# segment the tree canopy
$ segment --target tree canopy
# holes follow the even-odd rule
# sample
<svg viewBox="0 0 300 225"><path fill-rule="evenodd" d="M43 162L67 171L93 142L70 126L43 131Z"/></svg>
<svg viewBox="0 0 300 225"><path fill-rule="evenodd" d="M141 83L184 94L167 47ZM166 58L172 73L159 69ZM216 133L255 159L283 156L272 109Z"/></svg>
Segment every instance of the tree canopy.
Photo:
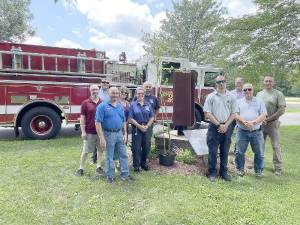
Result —
<svg viewBox="0 0 300 225"><path fill-rule="evenodd" d="M275 78L279 87L287 94L294 94L290 91L300 89L297 85L295 76L299 75L300 51L300 2L296 0L257 0L253 2L257 7L257 13L236 18L232 18L226 15L226 10L215 0L183 0L174 4L174 11L167 13L167 19L162 22L161 30L153 34L145 34L144 38L146 51L151 54L152 49L160 47L162 54L175 57L184 57L196 62L214 64L222 67L232 80L237 76L245 77L247 81L252 82L258 90L263 76L267 74L272 74Z"/></svg>
<svg viewBox="0 0 300 225"><path fill-rule="evenodd" d="M0 3L0 41L23 41L25 38L34 34L34 32L30 24L33 17L30 11L29 7L31 0L1 0Z"/></svg>

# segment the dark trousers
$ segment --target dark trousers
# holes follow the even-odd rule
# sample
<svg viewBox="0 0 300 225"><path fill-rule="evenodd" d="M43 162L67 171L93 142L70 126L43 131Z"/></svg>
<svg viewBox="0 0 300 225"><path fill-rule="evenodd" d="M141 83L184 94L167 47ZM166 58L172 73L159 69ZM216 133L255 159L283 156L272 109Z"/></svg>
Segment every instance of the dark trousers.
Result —
<svg viewBox="0 0 300 225"><path fill-rule="evenodd" d="M230 135L231 137L235 129L237 124L235 119L234 121L233 119L233 121L228 128L228 132L230 132ZM236 153L237 152L236 143L235 141L234 148L234 153Z"/></svg>
<svg viewBox="0 0 300 225"><path fill-rule="evenodd" d="M96 146L95 148L91 157L91 158L94 164L95 163L97 162L97 152L98 150Z"/></svg>
<svg viewBox="0 0 300 225"><path fill-rule="evenodd" d="M208 128L207 137L207 143L209 151L208 162L208 175L211 176L216 176L216 172L217 172L216 168L217 160L218 149L220 149L220 169L219 173L221 177L227 173L228 154L231 142L231 137L232 133L230 129L229 128L225 134L223 134L218 132L218 128L214 124L210 124Z"/></svg>
<svg viewBox="0 0 300 225"><path fill-rule="evenodd" d="M151 135L152 131L150 126L147 132L143 132L136 128L137 127L132 127L132 145L131 150L132 148L133 162L133 166L134 168L138 168L146 166L147 158L150 150L151 140Z"/></svg>

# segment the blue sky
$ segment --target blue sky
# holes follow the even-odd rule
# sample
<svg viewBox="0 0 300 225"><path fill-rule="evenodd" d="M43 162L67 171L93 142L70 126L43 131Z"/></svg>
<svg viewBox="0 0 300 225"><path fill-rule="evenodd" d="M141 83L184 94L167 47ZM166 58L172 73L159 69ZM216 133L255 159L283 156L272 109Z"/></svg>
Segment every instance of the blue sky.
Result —
<svg viewBox="0 0 300 225"><path fill-rule="evenodd" d="M159 28L161 19L165 18L165 10L172 10L172 0L77 0L72 3L72 0L60 0L55 5L54 0L32 0L30 8L34 16L32 24L36 31L35 36L28 38L27 43L66 47L84 48L86 49L97 48L95 49L106 51L108 56L115 59L121 51L125 51L129 59L135 59L143 54L143 43L141 39L143 32L154 32ZM220 0L224 6L228 9L229 16L235 17L243 15L247 13L252 13L256 10L251 0Z"/></svg>

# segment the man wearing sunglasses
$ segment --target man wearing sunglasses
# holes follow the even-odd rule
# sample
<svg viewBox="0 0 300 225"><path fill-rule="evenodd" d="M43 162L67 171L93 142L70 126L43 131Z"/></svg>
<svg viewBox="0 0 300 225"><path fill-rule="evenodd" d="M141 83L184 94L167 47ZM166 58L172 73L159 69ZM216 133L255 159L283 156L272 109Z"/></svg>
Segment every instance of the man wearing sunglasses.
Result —
<svg viewBox="0 0 300 225"><path fill-rule="evenodd" d="M214 182L217 174L216 163L217 165L217 157L218 149L220 149L220 167L219 174L222 179L226 181L231 181L231 177L228 173L227 165L228 161L228 152L230 147L231 141L231 136L232 132L228 129L230 125L235 118L237 111L237 106L236 99L226 89L226 81L224 76L220 75L221 76L216 77L216 91L215 91L207 96L204 106L204 111L207 119L211 120L210 121L207 134L207 143L209 151L208 162L208 177L210 181Z"/></svg>
<svg viewBox="0 0 300 225"><path fill-rule="evenodd" d="M238 126L237 133L237 148L235 161L236 163L237 174L240 176L244 176L245 153L248 147L249 141L254 155L254 169L256 177L261 177L263 169L264 149L264 142L263 133L261 128L262 122L266 119L267 111L265 105L261 100L253 96L253 88L252 84L245 84L243 87L243 91L246 96L238 101L238 115L236 115L237 125Z"/></svg>
<svg viewBox="0 0 300 225"><path fill-rule="evenodd" d="M280 176L282 168L282 160L280 144L279 139L279 128L280 126L279 117L283 115L285 111L286 103L283 93L278 90L274 89L274 78L271 76L266 76L264 79L264 89L257 94L257 97L261 99L265 103L268 115L266 119L263 123L263 128L264 138L265 140L268 135L270 138L273 150L273 162L275 171L275 175Z"/></svg>

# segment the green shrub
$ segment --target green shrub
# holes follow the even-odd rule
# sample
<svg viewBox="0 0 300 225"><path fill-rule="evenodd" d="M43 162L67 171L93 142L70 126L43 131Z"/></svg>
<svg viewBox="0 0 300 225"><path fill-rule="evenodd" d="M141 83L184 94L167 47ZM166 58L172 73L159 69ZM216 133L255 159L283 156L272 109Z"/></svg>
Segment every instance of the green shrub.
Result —
<svg viewBox="0 0 300 225"><path fill-rule="evenodd" d="M183 149L179 151L176 157L176 160L182 162L186 164L195 164L197 160L196 156L193 154L191 150L187 149Z"/></svg>
<svg viewBox="0 0 300 225"><path fill-rule="evenodd" d="M156 158L158 154L158 151L155 144L153 144L152 143L151 148L149 152L148 157L149 159L154 158Z"/></svg>

